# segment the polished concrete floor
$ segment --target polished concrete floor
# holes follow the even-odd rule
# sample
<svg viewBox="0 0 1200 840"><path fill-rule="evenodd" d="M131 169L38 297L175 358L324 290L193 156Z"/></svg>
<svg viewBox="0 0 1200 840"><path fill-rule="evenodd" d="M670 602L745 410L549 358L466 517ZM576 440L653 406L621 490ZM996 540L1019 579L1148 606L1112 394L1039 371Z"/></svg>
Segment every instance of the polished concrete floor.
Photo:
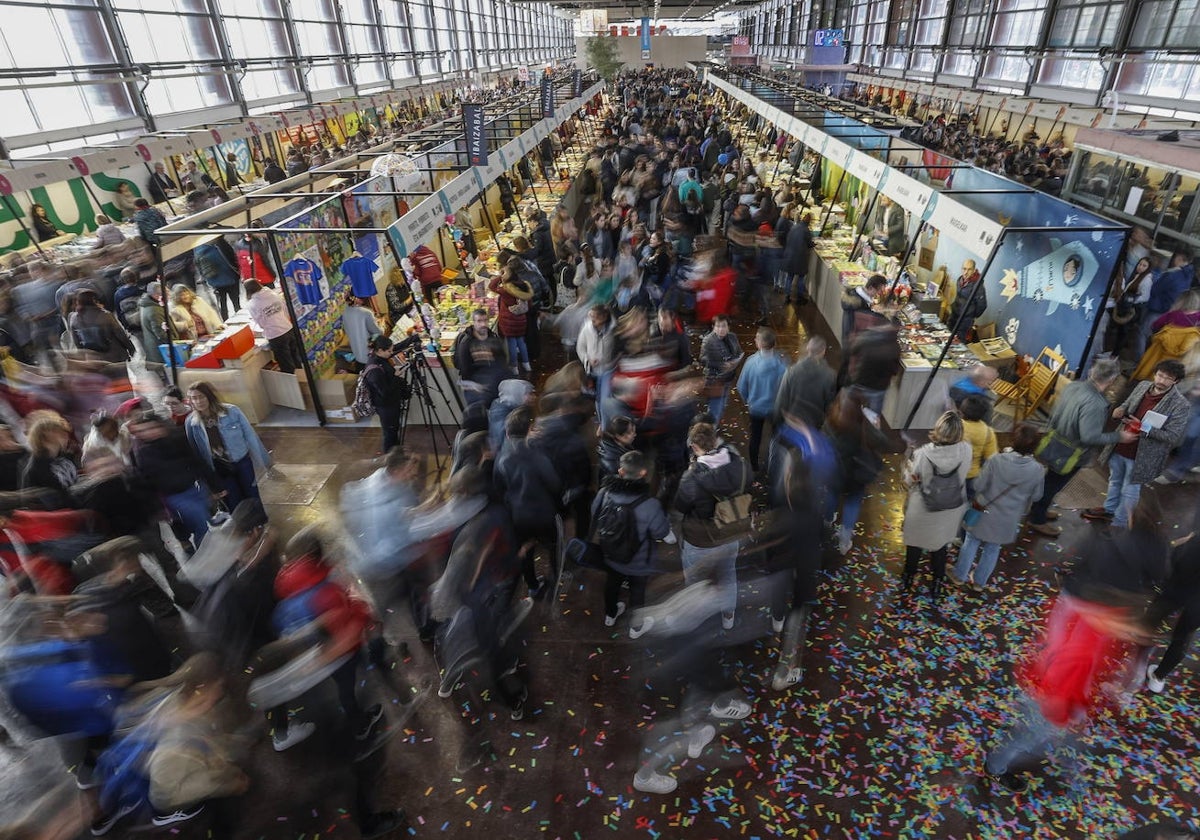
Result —
<svg viewBox="0 0 1200 840"><path fill-rule="evenodd" d="M532 692L524 719L515 723L499 701L484 705L493 757L463 772L455 767L466 733L462 714L470 699L462 690L445 700L433 696L378 755L380 805L406 809L414 837L681 838L1108 838L1155 818L1193 819L1200 799L1200 759L1195 730L1200 694L1195 657L1184 663L1164 695L1139 694L1099 716L1084 738L1081 774L1074 780L1053 766L1022 795L1007 794L981 777L981 757L1012 716L1020 697L1012 678L1012 665L1030 652L1056 588L1054 574L1091 526L1064 508L1062 537L1053 541L1024 534L1004 555L987 596L951 590L936 611L923 596L903 598L898 589L903 492L893 462L867 501L855 546L846 558L830 556L804 657L804 680L786 692L771 691L770 676L779 643L763 610L742 608L734 631L714 638L727 670L754 707L748 720L718 724L717 736L696 760L680 756L677 791L664 796L636 793L631 784L642 746L669 734L680 710L676 688L652 677L660 652L627 637L627 619L608 629L602 622L602 580L595 572L577 571L557 602L538 602L529 620L523 668ZM237 838L347 838L359 836L348 816L350 778L335 757L339 746L317 737L281 755L262 742L253 754L254 788L235 805L245 823ZM283 476L265 487L272 521L284 532L335 516L339 487L372 471L379 442L375 429L263 429ZM1166 508L1165 527L1172 537L1186 532L1196 507L1196 487L1158 489ZM786 351L799 347L813 315L779 305L771 316ZM394 671L411 684L435 673L428 648L412 638ZM1073 506L1093 506L1104 478L1092 474L1067 491ZM744 599L752 604L765 585L749 562L739 575ZM726 427L733 440L745 440L744 413L738 403ZM655 580L651 601L679 587L677 571ZM200 821L149 834L205 837ZM372 671L363 691L385 701L390 693ZM431 440L415 429L409 443L431 453ZM738 323L743 345L749 344L754 327Z"/></svg>

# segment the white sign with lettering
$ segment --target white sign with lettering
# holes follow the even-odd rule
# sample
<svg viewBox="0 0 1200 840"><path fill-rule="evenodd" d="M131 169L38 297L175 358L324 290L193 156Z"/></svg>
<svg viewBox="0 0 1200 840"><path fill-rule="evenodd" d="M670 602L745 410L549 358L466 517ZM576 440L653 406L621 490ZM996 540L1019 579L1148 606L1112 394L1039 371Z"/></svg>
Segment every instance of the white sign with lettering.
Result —
<svg viewBox="0 0 1200 840"><path fill-rule="evenodd" d="M927 222L938 230L940 234L948 237L969 251L975 256L985 260L989 257L999 240L1004 228L1001 224L962 205L946 195L939 194L932 198L930 204L932 209L927 215Z"/></svg>

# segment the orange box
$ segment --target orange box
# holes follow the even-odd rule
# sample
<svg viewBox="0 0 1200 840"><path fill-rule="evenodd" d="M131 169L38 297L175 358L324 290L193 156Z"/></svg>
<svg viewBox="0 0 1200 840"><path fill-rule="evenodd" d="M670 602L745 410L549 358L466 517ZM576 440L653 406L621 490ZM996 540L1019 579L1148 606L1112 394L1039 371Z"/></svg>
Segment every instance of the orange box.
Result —
<svg viewBox="0 0 1200 840"><path fill-rule="evenodd" d="M212 354L218 359L229 359L234 360L239 359L254 346L254 337L250 326L244 326L220 341L212 350Z"/></svg>

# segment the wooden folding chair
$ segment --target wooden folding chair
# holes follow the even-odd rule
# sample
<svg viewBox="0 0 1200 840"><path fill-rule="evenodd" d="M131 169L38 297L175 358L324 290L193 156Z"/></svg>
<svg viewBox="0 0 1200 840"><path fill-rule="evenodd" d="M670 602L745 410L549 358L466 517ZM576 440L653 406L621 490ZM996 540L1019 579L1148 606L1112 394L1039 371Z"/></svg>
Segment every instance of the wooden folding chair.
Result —
<svg viewBox="0 0 1200 840"><path fill-rule="evenodd" d="M1045 346L1026 374L1014 384L998 379L990 387L997 396L997 405L1006 400L1012 402L1014 409L1014 424L1018 423L1034 414L1054 391L1058 378L1066 369L1066 358Z"/></svg>

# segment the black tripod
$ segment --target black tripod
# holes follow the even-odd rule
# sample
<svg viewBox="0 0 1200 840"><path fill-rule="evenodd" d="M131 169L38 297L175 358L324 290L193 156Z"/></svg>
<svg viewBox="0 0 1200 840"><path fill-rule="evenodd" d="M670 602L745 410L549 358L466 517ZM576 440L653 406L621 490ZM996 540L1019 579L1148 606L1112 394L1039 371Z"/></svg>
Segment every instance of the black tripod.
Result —
<svg viewBox="0 0 1200 840"><path fill-rule="evenodd" d="M438 443L438 433L432 428L437 425L444 440L447 456L451 452L453 443L446 426L438 420L438 407L433 400L433 389L437 392L443 403L453 416L454 406L439 380L435 377L422 348L418 346L405 351L405 364L403 377L409 387L409 395L402 407L397 441L399 445L405 445L410 416L414 403L418 404L422 423L429 428L436 468L439 475L443 469L443 456ZM461 425L461 418L456 419L452 416L450 420L456 426Z"/></svg>

